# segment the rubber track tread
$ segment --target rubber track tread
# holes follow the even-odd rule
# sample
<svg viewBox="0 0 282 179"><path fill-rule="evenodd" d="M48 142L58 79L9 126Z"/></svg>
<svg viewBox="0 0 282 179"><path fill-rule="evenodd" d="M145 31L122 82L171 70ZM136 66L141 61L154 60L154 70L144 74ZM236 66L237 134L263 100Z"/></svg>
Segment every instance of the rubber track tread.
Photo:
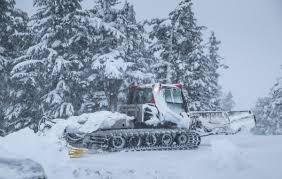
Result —
<svg viewBox="0 0 282 179"><path fill-rule="evenodd" d="M192 150L198 148L199 145L201 141L200 135L195 132L181 129L123 129L119 130L115 130L97 131L90 134L91 141L87 141L95 145L96 149L102 149L103 151L114 152L118 152L123 151L127 152L140 151L155 151L176 150ZM184 133L189 136L188 139L188 143L185 145L177 145L174 141L174 144L170 146L164 146L159 144L156 146L151 147L149 146L144 146L144 145L136 147L126 146L122 149L116 149L110 146L110 142L112 137L117 136L122 136L126 137L126 141L130 136L138 136L143 137L142 141L146 135L152 134L159 135L163 134L167 134L168 133L174 136L174 138L179 134ZM92 148L86 147L90 149Z"/></svg>

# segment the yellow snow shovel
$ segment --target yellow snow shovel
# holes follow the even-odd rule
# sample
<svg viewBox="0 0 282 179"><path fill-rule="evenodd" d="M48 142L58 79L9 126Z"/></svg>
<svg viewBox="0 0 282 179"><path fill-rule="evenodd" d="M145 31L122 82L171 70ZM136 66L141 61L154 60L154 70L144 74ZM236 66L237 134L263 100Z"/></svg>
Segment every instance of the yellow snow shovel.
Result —
<svg viewBox="0 0 282 179"><path fill-rule="evenodd" d="M88 150L83 148L72 148L69 152L69 153L70 158L79 158L83 156L88 153Z"/></svg>

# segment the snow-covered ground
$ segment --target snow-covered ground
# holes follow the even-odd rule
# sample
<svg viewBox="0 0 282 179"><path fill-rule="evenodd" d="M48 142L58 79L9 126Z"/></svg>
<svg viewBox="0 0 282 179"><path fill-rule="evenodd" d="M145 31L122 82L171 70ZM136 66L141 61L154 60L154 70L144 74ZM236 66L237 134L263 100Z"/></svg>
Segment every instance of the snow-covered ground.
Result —
<svg viewBox="0 0 282 179"><path fill-rule="evenodd" d="M41 163L44 168L49 179L66 178L70 179L75 178L88 179L99 178L103 179L107 178L120 179L142 178L175 179L222 179L245 179L263 179L267 178L276 179L282 179L281 163L282 159L282 136L260 136L246 135L224 136L214 136L205 138L202 144L198 150L186 151L161 151L139 152L127 152L96 154L88 155L82 158L76 159L69 158L67 149L64 142L58 139L54 133L39 136L28 129L23 130L12 134L4 138L0 138L0 157L25 158L29 158ZM0 179L5 178L5 173L0 172Z"/></svg>

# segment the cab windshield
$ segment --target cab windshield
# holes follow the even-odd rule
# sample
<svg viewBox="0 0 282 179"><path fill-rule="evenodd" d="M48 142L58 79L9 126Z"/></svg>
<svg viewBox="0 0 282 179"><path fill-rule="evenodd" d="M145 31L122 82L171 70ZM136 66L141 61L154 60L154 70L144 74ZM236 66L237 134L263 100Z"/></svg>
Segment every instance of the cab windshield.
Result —
<svg viewBox="0 0 282 179"><path fill-rule="evenodd" d="M170 109L178 113L185 112L183 101L182 93L181 89L177 88L165 88L163 91L164 97L167 104Z"/></svg>
<svg viewBox="0 0 282 179"><path fill-rule="evenodd" d="M165 99L167 103L182 104L183 104L183 101L181 89L175 88L166 88L164 91L164 93Z"/></svg>

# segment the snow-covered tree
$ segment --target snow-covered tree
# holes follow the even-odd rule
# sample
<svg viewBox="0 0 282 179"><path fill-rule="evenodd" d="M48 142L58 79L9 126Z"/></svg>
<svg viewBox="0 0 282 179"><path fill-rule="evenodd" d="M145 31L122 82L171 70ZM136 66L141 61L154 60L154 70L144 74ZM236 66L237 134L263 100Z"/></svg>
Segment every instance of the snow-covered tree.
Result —
<svg viewBox="0 0 282 179"><path fill-rule="evenodd" d="M192 52L188 59L187 67L187 72L185 76L185 85L188 91L188 96L189 106L190 110L194 111L203 110L212 110L210 106L212 98L211 98L210 94L209 83L210 83L208 74L209 70L209 59L205 56L203 47L198 47L197 49Z"/></svg>
<svg viewBox="0 0 282 179"><path fill-rule="evenodd" d="M270 105L271 105L269 117L272 123L272 125L271 125L274 130L273 133L281 135L282 133L282 77L280 77L274 86L271 91L271 101Z"/></svg>
<svg viewBox="0 0 282 179"><path fill-rule="evenodd" d="M214 33L212 33L207 45L203 45L201 34L199 31L199 36L196 42L195 49L185 57L183 59L185 66L185 70L183 74L184 80L183 80L187 90L188 90L188 94L187 98L189 102L189 106L190 110L207 110L211 111L220 110L221 87L218 82L219 74L218 70L222 67L227 67L221 63L221 58L218 53L219 47L217 46L221 43L215 37Z"/></svg>
<svg viewBox="0 0 282 179"><path fill-rule="evenodd" d="M99 47L98 51L93 58L92 68L98 79L100 84L98 90L103 91L107 99L107 105L109 110L116 111L118 102L118 96L119 90L123 82L125 72L128 66L125 59L125 53L122 46L122 43L126 37L125 36L118 27L118 21L117 21L119 13L116 7L118 0L99 0L95 1L95 5L92 11L92 19L97 27L98 41Z"/></svg>
<svg viewBox="0 0 282 179"><path fill-rule="evenodd" d="M193 4L190 0L182 0L179 4L169 15L169 17L165 19L155 19L151 22L153 29L150 35L152 42L152 48L157 60L156 65L156 76L159 81L170 83L184 83L184 85L188 91L187 96L190 110L216 110L220 108L220 90L221 88L218 83L219 74L218 70L222 66L221 62L221 58L218 51L220 42L218 41L213 32L206 46L203 40L203 31L205 27L198 25L195 15L192 8Z"/></svg>
<svg viewBox="0 0 282 179"><path fill-rule="evenodd" d="M11 59L13 59L20 55L26 47L29 44L25 42L28 40L27 27L28 17L26 13L20 10L15 8L15 1L13 0L0 0L0 38L1 41L0 46L0 54L2 58L9 58L5 60L7 60L11 61Z"/></svg>
<svg viewBox="0 0 282 179"><path fill-rule="evenodd" d="M282 133L282 77L280 77L272 88L270 92L270 93L269 97L263 98L261 98L258 100L254 110L257 119L256 128L254 129L254 133L259 134L264 134L268 135L273 134L277 135L277 134L281 135Z"/></svg>
<svg viewBox="0 0 282 179"><path fill-rule="evenodd" d="M227 92L229 93L223 95L221 100L220 101L220 109L224 111L230 111L235 107L235 103L233 99L233 96L231 92Z"/></svg>
<svg viewBox="0 0 282 179"><path fill-rule="evenodd" d="M255 115L256 119L256 126L253 130L254 133L257 134L266 134L266 131L269 125L269 121L266 119L268 118L270 109L269 110L270 104L270 99L269 97L265 97L263 98L259 98L256 103L255 107L253 111Z"/></svg>
<svg viewBox="0 0 282 179"><path fill-rule="evenodd" d="M204 27L198 25L192 10L192 2L189 0L182 0L179 4L169 15L168 19L156 19L151 22L154 24L152 33L150 35L154 42L152 46L156 53L155 54L160 57L157 67L161 67L156 72L160 71L162 74L156 75L159 76L161 81L166 81L167 83L171 83L184 82L187 64L189 55L195 50L202 41L202 31Z"/></svg>
<svg viewBox="0 0 282 179"><path fill-rule="evenodd" d="M172 25L170 19L166 18L168 19L154 19L148 24L151 26L152 30L150 33L150 38L152 39L152 43L150 48L155 57L155 64L154 64L156 77L158 81L166 83L171 83L172 73L174 72L171 68L172 64L171 62L174 55L177 54L172 51L172 45L173 47L172 40Z"/></svg>
<svg viewBox="0 0 282 179"><path fill-rule="evenodd" d="M97 0L94 7L91 11L92 13L92 21L94 26L96 26L98 43L98 50L92 60L92 68L95 75L93 80L98 78L99 84L96 90L104 92L107 99L107 105L109 110L116 112L119 101L119 96L124 97L124 90L131 82L140 82L148 79L149 73L148 66L151 64L145 63L149 61L144 54L145 43L143 39L142 27L136 21L133 6L126 2L121 9L116 5L120 2L116 0Z"/></svg>
<svg viewBox="0 0 282 179"><path fill-rule="evenodd" d="M125 36L125 38L122 44L123 48L125 52L125 61L129 64L125 72L124 82L121 91L120 95L125 99L125 95L128 87L132 84L137 83L135 84L142 83L149 83L154 81L154 77L151 73L151 66L154 62L152 60L151 54L146 51L148 51L147 46L147 38L145 30L142 23L137 23L135 15L134 7L127 2L125 2L124 6L120 11L118 20L119 22L119 28Z"/></svg>
<svg viewBox="0 0 282 179"><path fill-rule="evenodd" d="M28 50L26 54L17 59L18 63L12 70L13 78L21 87L18 91L19 95L23 93L25 100L32 104L26 104L18 103L21 109L23 105L29 105L24 109L31 108L41 116L45 116L49 118L63 118L74 115L75 111L80 109L81 102L80 99L80 92L83 82L81 78L84 65L90 58L89 49L92 45L89 45L92 41L91 35L89 35L89 25L87 12L83 11L80 4L81 0L35 0L34 4L38 9L35 15L33 15L31 23L32 32L34 35L33 44Z"/></svg>
<svg viewBox="0 0 282 179"><path fill-rule="evenodd" d="M220 101L222 97L221 98L221 87L218 80L220 75L219 72L219 68L224 68L225 69L229 67L225 65L222 62L223 58L220 56L219 51L219 46L221 43L216 37L214 32L211 32L211 35L208 42L208 53L209 63L208 76L207 76L209 81L208 86L210 102L209 107L210 105L210 110L218 110L221 108ZM228 92L227 96L225 96L222 98L229 97L230 97L229 101L230 105L228 108L222 108L226 110L231 110L234 106L234 102L232 98L232 94Z"/></svg>
<svg viewBox="0 0 282 179"><path fill-rule="evenodd" d="M15 58L23 54L25 50L29 44L29 35L27 26L28 18L27 14L20 10L15 8L15 0L0 0L0 61L0 77L1 81L0 86L0 120L5 120L5 123L9 124L11 122L7 117L12 106L12 94L15 87L10 78L10 73L13 66L15 62Z"/></svg>

